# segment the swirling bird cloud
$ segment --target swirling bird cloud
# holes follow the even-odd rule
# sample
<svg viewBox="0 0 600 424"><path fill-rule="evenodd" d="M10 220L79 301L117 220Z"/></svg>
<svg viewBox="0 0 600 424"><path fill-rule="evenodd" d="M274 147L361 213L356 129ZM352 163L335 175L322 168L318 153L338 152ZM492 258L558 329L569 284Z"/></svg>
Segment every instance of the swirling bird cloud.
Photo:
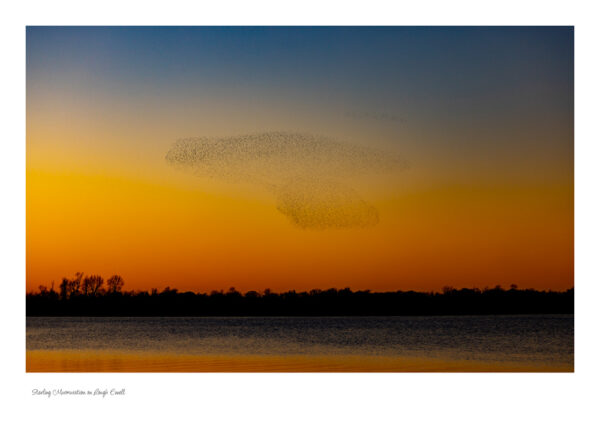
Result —
<svg viewBox="0 0 600 424"><path fill-rule="evenodd" d="M341 142L328 137L303 133L265 132L238 136L185 138L176 141L166 155L166 160L172 165L201 177L233 182L253 183L266 188L276 196L277 210L288 218L292 224L303 229L321 229L366 227L376 225L379 221L379 214L376 208L365 201L354 189L344 182L362 175L387 172L407 168L407 163L395 155L375 149Z"/></svg>

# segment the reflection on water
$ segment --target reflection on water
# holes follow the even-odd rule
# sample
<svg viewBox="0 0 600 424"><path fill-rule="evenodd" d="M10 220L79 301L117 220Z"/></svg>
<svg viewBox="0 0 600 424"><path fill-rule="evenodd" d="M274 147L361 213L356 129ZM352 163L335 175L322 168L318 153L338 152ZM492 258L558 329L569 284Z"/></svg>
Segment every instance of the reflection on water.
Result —
<svg viewBox="0 0 600 424"><path fill-rule="evenodd" d="M139 318L107 317L27 317L27 371L487 371L573 371L573 315L545 315L538 316L401 317L167 317Z"/></svg>

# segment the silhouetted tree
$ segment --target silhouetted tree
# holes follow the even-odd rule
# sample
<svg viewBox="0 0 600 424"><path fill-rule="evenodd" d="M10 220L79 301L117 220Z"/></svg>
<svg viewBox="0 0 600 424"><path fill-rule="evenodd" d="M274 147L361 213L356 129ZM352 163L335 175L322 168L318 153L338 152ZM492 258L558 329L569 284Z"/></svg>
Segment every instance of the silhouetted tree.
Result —
<svg viewBox="0 0 600 424"><path fill-rule="evenodd" d="M94 296L98 295L101 289L104 282L103 278L99 275L89 275L84 280L83 286L86 294L91 295L89 296Z"/></svg>
<svg viewBox="0 0 600 424"><path fill-rule="evenodd" d="M69 281L67 278L63 278L61 283L59 287L60 293L60 299L64 301L66 301L68 294L68 289Z"/></svg>
<svg viewBox="0 0 600 424"><path fill-rule="evenodd" d="M81 289L82 295L87 296L89 295L91 290L89 277L85 277L82 282L81 287Z"/></svg>
<svg viewBox="0 0 600 424"><path fill-rule="evenodd" d="M241 294L234 288L236 287L230 287L230 288L226 295L230 297L241 297Z"/></svg>
<svg viewBox="0 0 600 424"><path fill-rule="evenodd" d="M75 274L75 278L71 280L67 279L68 278L63 278L60 286L60 299L64 300L80 294L81 281L84 273L79 272Z"/></svg>
<svg viewBox="0 0 600 424"><path fill-rule="evenodd" d="M75 274L75 278L69 281L68 286L69 297L74 296L81 294L80 290L81 288L81 284L83 276L83 272L78 272Z"/></svg>
<svg viewBox="0 0 600 424"><path fill-rule="evenodd" d="M124 284L124 282L121 276L117 275L112 275L107 281L108 293L120 293L122 288Z"/></svg>

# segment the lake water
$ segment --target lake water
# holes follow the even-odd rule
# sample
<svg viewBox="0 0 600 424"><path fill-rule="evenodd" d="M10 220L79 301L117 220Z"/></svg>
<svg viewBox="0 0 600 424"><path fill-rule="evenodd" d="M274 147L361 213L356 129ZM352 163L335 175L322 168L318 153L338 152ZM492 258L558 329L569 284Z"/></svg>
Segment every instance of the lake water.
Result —
<svg viewBox="0 0 600 424"><path fill-rule="evenodd" d="M27 317L26 339L28 371L504 371L572 371L574 362L574 315L533 315L527 316L380 317Z"/></svg>

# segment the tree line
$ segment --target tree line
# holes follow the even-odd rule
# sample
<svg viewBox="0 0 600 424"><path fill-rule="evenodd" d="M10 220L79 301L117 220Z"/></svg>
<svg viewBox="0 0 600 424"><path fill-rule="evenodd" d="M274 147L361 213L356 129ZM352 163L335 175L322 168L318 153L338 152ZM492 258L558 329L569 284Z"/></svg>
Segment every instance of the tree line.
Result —
<svg viewBox="0 0 600 424"><path fill-rule="evenodd" d="M242 294L233 287L226 291L214 291L208 293L183 292L167 287L161 291L154 289L147 291L123 291L124 281L120 275L113 275L105 281L100 275L85 276L78 272L73 279L63 278L58 291L41 285L38 291L28 293L26 297L26 312L28 316L333 316L346 315L350 316L441 315L524 314L572 314L574 310L574 288L564 291L540 291L532 289L520 289L513 284L508 290L498 286L493 288L477 289L445 287L440 292L392 291L388 292L354 291L348 288L323 290L317 289L301 292L291 291L276 293L267 288L263 292L251 291Z"/></svg>
<svg viewBox="0 0 600 424"><path fill-rule="evenodd" d="M49 290L45 285L39 285L39 296L46 298L58 298L64 301L81 296L88 297L92 297L117 294L121 292L124 285L124 279L119 275L114 275L108 278L105 286L103 277L99 275L92 275L86 276L81 272L77 272L74 279L63 278L59 288L59 293L54 291L54 283Z"/></svg>

